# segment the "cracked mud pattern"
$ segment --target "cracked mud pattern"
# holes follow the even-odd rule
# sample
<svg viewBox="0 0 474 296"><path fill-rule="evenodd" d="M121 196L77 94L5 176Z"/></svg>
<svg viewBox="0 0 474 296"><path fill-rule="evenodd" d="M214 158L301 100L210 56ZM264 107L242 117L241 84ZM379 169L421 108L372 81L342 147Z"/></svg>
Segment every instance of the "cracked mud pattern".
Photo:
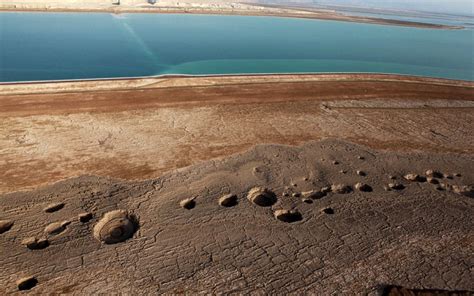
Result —
<svg viewBox="0 0 474 296"><path fill-rule="evenodd" d="M87 174L124 179L131 181L157 178L168 172L219 157L225 157L246 151L257 144L301 145L309 141L334 137L374 148L401 151L413 149L441 153L474 153L474 138L472 134L474 118L474 82L457 81L390 75L356 74L277 75L226 77L192 77L136 79L129 80L0 85L0 194L16 191L33 189L67 179Z"/></svg>
<svg viewBox="0 0 474 296"><path fill-rule="evenodd" d="M474 291L472 260L474 237L472 188L474 160L471 155L382 152L335 140L325 140L296 147L272 145L257 146L245 153L220 160L209 161L170 173L160 178L141 182L126 182L121 180L86 176L68 180L30 192L20 192L0 196L0 220L13 222L12 226L0 235L0 294L29 293L68 293L88 295L96 293L165 294L187 293L286 294L352 295L357 294L379 295L389 286L446 291ZM106 212L124 209L136 219L137 228L132 237L122 242L111 244L103 244L93 236L93 228ZM247 197L252 188L265 188L276 195L276 203L262 208ZM28 238L47 239L50 244L40 249L30 249L21 243ZM62 231L58 233L46 233L45 227L57 222ZM194 207L185 210L180 203L186 199L194 201ZM373 191L362 191L355 188L358 183L369 185ZM423 177L413 181L403 178L409 174L417 174ZM51 212L43 209L60 203L65 205ZM230 206L222 206L222 202L235 195ZM403 189L391 189L390 183L403 184ZM423 181L436 175L439 184Z"/></svg>

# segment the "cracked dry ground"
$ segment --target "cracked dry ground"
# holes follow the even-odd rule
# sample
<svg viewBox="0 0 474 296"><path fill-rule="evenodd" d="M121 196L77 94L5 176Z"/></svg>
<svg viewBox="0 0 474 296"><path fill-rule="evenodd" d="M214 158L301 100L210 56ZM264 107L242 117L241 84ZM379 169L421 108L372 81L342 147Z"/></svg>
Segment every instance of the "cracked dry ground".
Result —
<svg viewBox="0 0 474 296"><path fill-rule="evenodd" d="M0 85L0 193L32 189L62 180L87 174L133 180L156 179L169 171L212 159L244 152L257 144L299 145L311 140L338 138L380 149L404 150L413 149L430 152L474 153L474 83L387 75L277 75L273 76L235 77L166 78L111 81L14 85Z"/></svg>
<svg viewBox="0 0 474 296"><path fill-rule="evenodd" d="M472 260L474 236L472 187L467 191L455 190L474 183L474 160L471 155L384 152L336 140L317 141L297 147L270 145L257 146L247 152L220 160L209 161L172 172L153 180L133 182L90 176L75 178L30 192L19 192L0 196L2 219L13 220L13 227L0 235L0 294L18 293L15 281L26 276L34 276L38 283L28 292L41 293L109 294L118 292L136 294L216 293L261 294L377 295L383 285L398 285L411 288L474 291ZM138 220L139 228L129 240L115 244L103 244L94 238L92 229L107 211L126 209ZM43 230L49 224L57 221L70 221L61 233L47 236L50 245L40 250L30 250L20 243L25 237L45 236ZM263 187L275 193L276 202L268 207L257 206L246 197L253 187ZM274 215L279 210L288 210L299 213L302 219L291 223L278 220ZM218 203L222 196L229 193L237 195L236 205L224 207ZM179 205L185 198L194 198L194 207L188 210ZM92 219L87 222L79 222L78 213L92 212ZM360 182L370 185L372 192L361 192L355 184ZM425 182L425 172L430 169L441 172ZM338 183L350 187L346 194L337 185L330 189L321 189ZM386 188L389 183L401 184L400 190ZM404 178L407 173L420 174L410 181Z"/></svg>

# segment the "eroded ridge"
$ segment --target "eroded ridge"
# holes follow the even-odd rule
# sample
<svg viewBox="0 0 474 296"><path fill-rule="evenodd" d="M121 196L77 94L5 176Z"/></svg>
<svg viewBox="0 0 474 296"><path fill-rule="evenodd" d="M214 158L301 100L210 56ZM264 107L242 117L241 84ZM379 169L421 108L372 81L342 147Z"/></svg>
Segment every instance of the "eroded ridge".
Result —
<svg viewBox="0 0 474 296"><path fill-rule="evenodd" d="M20 192L0 196L0 209L3 231L0 235L0 295L26 291L39 294L55 293L104 294L117 292L145 294L162 293L219 293L302 294L307 293L349 295L359 294L380 295L380 287L388 283L394 287L409 287L414 290L474 291L473 278L469 268L472 252L474 162L473 155L396 153L378 151L336 140L327 140L296 147L272 145L257 146L245 153L220 160L206 162L167 174L160 178L141 182L126 182L114 179L85 176L65 181L30 192ZM67 205L53 211L44 210L58 204Z"/></svg>

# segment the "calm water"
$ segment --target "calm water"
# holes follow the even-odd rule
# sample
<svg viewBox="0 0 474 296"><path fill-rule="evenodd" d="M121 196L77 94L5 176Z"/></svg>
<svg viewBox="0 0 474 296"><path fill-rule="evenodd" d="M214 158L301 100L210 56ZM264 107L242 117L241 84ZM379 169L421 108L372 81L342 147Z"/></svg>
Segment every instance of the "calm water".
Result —
<svg viewBox="0 0 474 296"><path fill-rule="evenodd" d="M0 13L0 81L19 81L123 77L169 74L285 73L290 72L373 72L396 73L474 80L473 57L474 43L473 30L437 30L300 19L262 17L190 15L138 14L113 15L109 14L57 13Z"/></svg>

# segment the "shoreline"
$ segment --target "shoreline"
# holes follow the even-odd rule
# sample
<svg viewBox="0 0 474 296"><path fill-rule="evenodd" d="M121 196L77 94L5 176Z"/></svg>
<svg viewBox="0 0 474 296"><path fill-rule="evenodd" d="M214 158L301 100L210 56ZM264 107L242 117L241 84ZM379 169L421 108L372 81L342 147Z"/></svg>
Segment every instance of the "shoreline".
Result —
<svg viewBox="0 0 474 296"><path fill-rule="evenodd" d="M266 83L297 82L320 82L324 81L343 82L390 82L413 83L465 87L474 88L474 81L452 79L401 74L379 73L281 73L275 74L267 73L265 74L226 74L204 75L168 74L162 75L134 77L100 78L82 79L60 80L31 81L9 82L0 82L0 98L4 96L20 94L32 94L52 92L59 93L66 89L71 88L75 91L84 91L105 90L109 91L120 90L130 90L144 87L144 85L158 85L166 81L174 81L173 85L179 85L179 87L191 87L196 85L225 84L225 85L243 83L247 84Z"/></svg>
<svg viewBox="0 0 474 296"><path fill-rule="evenodd" d="M400 78L417 79L425 81L442 81L459 83L461 82L465 82L469 84L474 84L474 80L468 80L449 78L438 77L407 74L371 72L307 72L293 73L290 72L286 73L240 73L218 74L163 74L144 76L133 76L115 77L93 78L71 79L47 80L14 81L0 81L0 86L5 85L39 84L60 83L89 82L112 81L121 81L149 79L194 78L215 78L238 77L244 78L267 77L304 77L345 76L356 76L360 77L369 76L392 77Z"/></svg>
<svg viewBox="0 0 474 296"><path fill-rule="evenodd" d="M86 7L82 8L76 7L17 7L0 6L0 12L53 12L76 13L110 13L114 14L133 13L181 14L212 15L260 16L261 17L281 17L320 20L350 22L380 25L397 26L430 29L459 30L466 29L462 26L456 26L446 25L390 19L369 17L346 15L335 11L317 10L311 11L286 7L277 8L266 6L256 6L248 4L251 7L255 7L255 9L248 8L243 9L204 7ZM257 8L262 7L262 9Z"/></svg>

